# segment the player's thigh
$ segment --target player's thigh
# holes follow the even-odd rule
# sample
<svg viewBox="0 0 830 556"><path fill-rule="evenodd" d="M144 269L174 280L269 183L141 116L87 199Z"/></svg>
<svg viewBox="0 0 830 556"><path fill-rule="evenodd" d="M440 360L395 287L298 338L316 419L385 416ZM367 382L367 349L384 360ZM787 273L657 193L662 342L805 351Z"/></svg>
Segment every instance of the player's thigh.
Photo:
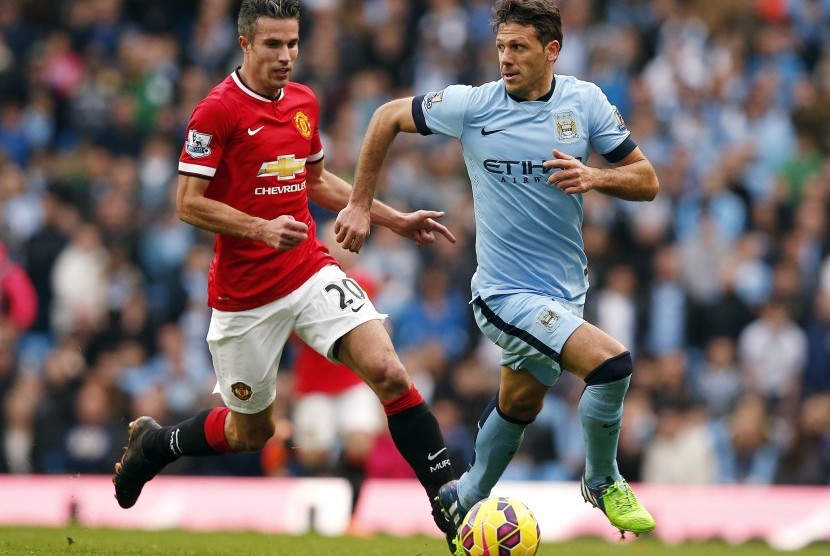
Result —
<svg viewBox="0 0 830 556"><path fill-rule="evenodd" d="M338 395L336 399L336 418L340 433L344 435L355 433L365 433L369 435L375 435L379 433L384 424L382 417L382 407L375 393L365 384L360 383L348 388Z"/></svg>
<svg viewBox="0 0 830 556"><path fill-rule="evenodd" d="M585 322L582 318L582 304L531 293L516 293L492 296L485 299L478 297L473 300L474 313L478 326L488 338L502 348L501 365L515 370L526 369L543 385L549 386L555 383L561 373L561 352L570 335Z"/></svg>
<svg viewBox="0 0 830 556"><path fill-rule="evenodd" d="M376 321L376 325L383 329L382 322L387 316L378 312L366 294L356 281L350 278L338 267L333 265L325 267L319 271L291 296L296 318L294 330L298 336L317 352L335 362L346 362L342 357L342 344L337 354L334 353L335 344L348 333L366 323Z"/></svg>
<svg viewBox="0 0 830 556"><path fill-rule="evenodd" d="M299 450L308 452L329 451L333 450L336 444L339 418L336 397L328 394L304 394L296 400L293 414L294 424L294 441Z"/></svg>
<svg viewBox="0 0 830 556"><path fill-rule="evenodd" d="M604 362L624 352L625 348L621 343L597 327L589 323L585 322L571 334L565 343L561 355L561 364L568 371L583 379L591 372Z"/></svg>
<svg viewBox="0 0 830 556"><path fill-rule="evenodd" d="M220 394L225 404L234 411L245 414L256 414L268 408L276 397L276 377L283 348L290 334L293 323L293 318L290 308L284 298L251 310L232 312L213 310L207 336L207 340L211 354L217 379L215 392Z"/></svg>

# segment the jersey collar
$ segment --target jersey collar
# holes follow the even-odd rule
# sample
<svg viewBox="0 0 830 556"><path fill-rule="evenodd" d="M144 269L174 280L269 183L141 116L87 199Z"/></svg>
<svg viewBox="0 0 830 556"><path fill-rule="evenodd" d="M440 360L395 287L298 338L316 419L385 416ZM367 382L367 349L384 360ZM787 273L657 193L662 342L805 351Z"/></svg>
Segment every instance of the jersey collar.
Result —
<svg viewBox="0 0 830 556"><path fill-rule="evenodd" d="M546 94L539 98L534 100L537 102L547 102L553 95L556 83L556 78L554 74L550 90ZM506 94L513 100L517 102L526 102L531 100L529 99L522 99L508 93Z"/></svg>
<svg viewBox="0 0 830 556"><path fill-rule="evenodd" d="M248 95L258 100L266 102L273 102L281 100L285 94L284 86L280 91L278 97L274 99L269 98L256 92L245 84L239 75L239 66L232 73L231 75L234 81L241 90Z"/></svg>

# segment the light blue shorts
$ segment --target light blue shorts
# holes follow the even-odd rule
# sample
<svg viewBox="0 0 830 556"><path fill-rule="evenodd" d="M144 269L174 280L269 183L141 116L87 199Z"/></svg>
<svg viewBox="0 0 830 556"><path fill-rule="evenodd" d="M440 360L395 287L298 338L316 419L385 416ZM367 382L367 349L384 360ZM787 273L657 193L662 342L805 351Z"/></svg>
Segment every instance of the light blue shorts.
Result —
<svg viewBox="0 0 830 556"><path fill-rule="evenodd" d="M561 375L560 356L564 344L577 328L586 321L582 318L585 298L584 294L573 301L527 292L500 294L474 298L472 303L477 324L484 334L502 349L501 365L516 370L524 368L545 385L552 386Z"/></svg>

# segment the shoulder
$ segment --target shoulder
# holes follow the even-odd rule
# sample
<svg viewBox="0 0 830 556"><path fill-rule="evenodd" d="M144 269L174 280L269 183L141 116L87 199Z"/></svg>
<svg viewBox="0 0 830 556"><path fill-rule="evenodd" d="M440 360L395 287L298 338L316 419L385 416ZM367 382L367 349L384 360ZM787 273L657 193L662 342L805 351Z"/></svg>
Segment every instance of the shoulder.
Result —
<svg viewBox="0 0 830 556"><path fill-rule="evenodd" d="M490 99L496 97L502 97L506 94L503 82L500 80L486 83L473 87L468 87L471 96L475 98L483 98Z"/></svg>
<svg viewBox="0 0 830 556"><path fill-rule="evenodd" d="M298 99L306 99L316 103L317 99L316 95L310 87L300 83L292 82L288 82L285 86L284 91L286 96L291 96Z"/></svg>
<svg viewBox="0 0 830 556"><path fill-rule="evenodd" d="M563 93L587 95L593 96L601 92L600 87L593 82L582 80L570 75L561 75L557 74L555 77L556 81L556 88L562 88Z"/></svg>
<svg viewBox="0 0 830 556"><path fill-rule="evenodd" d="M227 116L234 110L232 106L239 106L234 100L236 98L235 89L228 85L229 77L215 86L202 100L198 102L194 110L205 111L215 115L222 115Z"/></svg>
<svg viewBox="0 0 830 556"><path fill-rule="evenodd" d="M504 87L500 81L496 81L477 86L473 86L462 84L451 85L439 92L427 96L427 102L440 102L442 98L451 100L462 103L466 108L474 108L481 105L490 105L494 100L505 96Z"/></svg>

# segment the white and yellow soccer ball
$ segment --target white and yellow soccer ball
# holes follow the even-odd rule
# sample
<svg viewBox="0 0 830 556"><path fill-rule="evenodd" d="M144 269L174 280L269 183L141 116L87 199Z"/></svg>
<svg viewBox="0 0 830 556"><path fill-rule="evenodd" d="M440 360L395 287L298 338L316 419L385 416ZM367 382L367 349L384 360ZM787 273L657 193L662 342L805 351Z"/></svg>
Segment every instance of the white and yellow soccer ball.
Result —
<svg viewBox="0 0 830 556"><path fill-rule="evenodd" d="M540 530L536 518L527 506L516 498L502 497L490 497L475 504L467 514L459 531L460 546L465 556L535 556L540 543Z"/></svg>

